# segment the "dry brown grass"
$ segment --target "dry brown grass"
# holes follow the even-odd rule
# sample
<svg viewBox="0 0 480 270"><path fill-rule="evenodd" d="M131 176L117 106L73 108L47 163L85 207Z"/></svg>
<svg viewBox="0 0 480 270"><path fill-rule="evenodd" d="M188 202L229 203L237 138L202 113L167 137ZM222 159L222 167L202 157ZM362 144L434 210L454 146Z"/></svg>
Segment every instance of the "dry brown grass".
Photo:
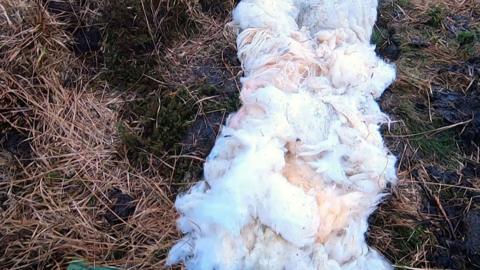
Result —
<svg viewBox="0 0 480 270"><path fill-rule="evenodd" d="M32 1L11 1L1 2L0 39L0 93L2 133L13 132L26 134L31 151L29 159L13 162L16 168L13 176L0 180L0 192L4 199L0 213L0 269L49 269L64 268L66 263L75 258L82 258L93 263L110 264L127 268L162 268L166 250L176 236L174 225L175 214L166 180L160 176L155 167L147 167L140 170L132 167L117 151L120 142L116 133L117 114L122 98L108 92L108 85L99 84L80 60L69 49L69 38L64 25L48 13L42 4ZM115 204L114 188L120 190L133 198L136 210L127 220L123 220L116 225L109 224L104 217Z"/></svg>

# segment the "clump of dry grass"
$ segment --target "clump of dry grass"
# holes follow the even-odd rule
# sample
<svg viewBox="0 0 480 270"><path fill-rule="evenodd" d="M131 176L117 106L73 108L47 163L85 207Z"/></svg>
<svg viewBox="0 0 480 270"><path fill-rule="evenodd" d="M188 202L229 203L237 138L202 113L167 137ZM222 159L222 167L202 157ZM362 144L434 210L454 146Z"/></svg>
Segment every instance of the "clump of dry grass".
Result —
<svg viewBox="0 0 480 270"><path fill-rule="evenodd" d="M101 85L69 48L70 39L64 24L46 10L44 5L35 1L7 0L0 4L0 75L1 133L14 132L26 135L32 152L27 160L18 159L19 153L12 153L16 169L0 181L0 194L3 198L0 212L0 269L43 269L64 268L66 263L75 258L82 258L95 264L109 264L126 268L160 268L163 264L165 251L176 236L174 225L174 214L168 184L157 172L152 157L152 166L135 169L117 151L119 142L116 130L117 110L122 100L108 92L108 85ZM122 213L118 192L131 198L129 204L134 206L134 213ZM108 214L119 216L120 222L112 224L104 217Z"/></svg>

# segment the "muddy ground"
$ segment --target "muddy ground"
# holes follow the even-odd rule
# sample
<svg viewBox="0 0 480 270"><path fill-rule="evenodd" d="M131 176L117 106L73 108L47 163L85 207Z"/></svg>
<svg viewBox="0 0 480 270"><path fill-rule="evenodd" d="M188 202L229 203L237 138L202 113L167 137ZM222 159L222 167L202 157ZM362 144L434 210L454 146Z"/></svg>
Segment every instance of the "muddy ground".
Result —
<svg viewBox="0 0 480 270"><path fill-rule="evenodd" d="M220 0L210 1L132 0L110 1L40 1L36 4L11 0L1 6L11 21L18 15L39 18L29 21L33 29L41 29L41 41L16 51L17 66L32 66L37 68L24 72L3 61L0 74L7 78L2 85L0 131L0 215L4 221L0 226L0 269L50 269L64 266L73 259L80 258L90 263L133 269L162 269L167 249L179 237L175 230L172 203L176 195L202 177L202 164L228 114L238 108L241 68L236 56L234 35L226 25L236 1ZM444 1L389 0L382 2L372 41L381 57L397 65L398 79L378 101L392 119L392 124L382 128L386 143L398 159L399 183L372 217L368 240L400 269L480 269L480 97L480 2L469 0L459 3ZM45 117L35 111L54 103L55 94L50 94L40 104L20 95L12 95L5 86L21 91L53 91L43 83L40 68L50 60L39 61L49 55L52 67L58 64L55 58L67 57L76 63L73 72L59 76L63 95L86 92L109 98L102 104L110 110L95 116L105 120L107 139L108 165L103 160L106 154L88 170L98 169L98 174L90 174L75 162L70 163L60 158L55 162L47 162L49 155L55 157L75 154L78 149L49 153L41 144ZM10 27L10 36L0 36L0 58L12 59L10 40L28 30L25 23L10 22L0 15L4 27ZM67 219L83 215L94 222L78 221L66 224L48 216L48 211L61 213ZM68 134L64 138L50 137L43 142L53 149L59 140L94 140L80 135L72 139ZM70 194L69 200L61 196L46 200L42 194L44 188L43 183L56 192ZM55 47L58 40L62 40L62 55L42 52ZM61 205L80 205L86 206L75 212ZM39 198L46 201L27 211ZM30 84L17 89L23 82L26 77ZM37 230L48 236L41 238Z"/></svg>

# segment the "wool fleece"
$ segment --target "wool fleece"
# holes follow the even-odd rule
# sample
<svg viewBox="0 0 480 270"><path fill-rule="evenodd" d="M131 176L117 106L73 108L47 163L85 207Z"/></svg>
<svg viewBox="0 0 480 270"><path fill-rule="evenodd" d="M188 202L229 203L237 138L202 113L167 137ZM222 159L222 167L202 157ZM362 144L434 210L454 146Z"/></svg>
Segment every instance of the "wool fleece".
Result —
<svg viewBox="0 0 480 270"><path fill-rule="evenodd" d="M377 13L377 0L242 0L233 12L233 23L238 30L237 42L238 54L244 72L241 94L242 107L229 117L204 165L204 180L198 182L185 194L178 196L175 206L179 213L178 227L185 236L171 249L166 264L183 263L187 269L211 270L238 269L340 269L371 270L392 269L391 264L380 254L366 244L365 235L368 228L367 218L376 208L387 184L396 182L395 159L385 147L378 127L389 120L375 101L395 78L395 68L377 57L369 41Z"/></svg>

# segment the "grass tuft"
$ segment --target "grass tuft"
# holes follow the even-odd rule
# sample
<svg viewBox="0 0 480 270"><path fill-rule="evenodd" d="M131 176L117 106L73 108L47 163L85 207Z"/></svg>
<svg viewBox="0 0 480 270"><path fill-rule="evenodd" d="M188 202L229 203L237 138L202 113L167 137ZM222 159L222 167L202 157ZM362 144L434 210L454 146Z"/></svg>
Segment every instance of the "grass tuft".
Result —
<svg viewBox="0 0 480 270"><path fill-rule="evenodd" d="M462 31L458 33L456 39L457 41L460 45L461 46L473 43L476 39L476 36L474 32L470 31Z"/></svg>
<svg viewBox="0 0 480 270"><path fill-rule="evenodd" d="M427 24L428 24L434 27L440 27L445 16L444 13L443 9L439 6L434 6L429 9L427 14L429 18L427 22Z"/></svg>

